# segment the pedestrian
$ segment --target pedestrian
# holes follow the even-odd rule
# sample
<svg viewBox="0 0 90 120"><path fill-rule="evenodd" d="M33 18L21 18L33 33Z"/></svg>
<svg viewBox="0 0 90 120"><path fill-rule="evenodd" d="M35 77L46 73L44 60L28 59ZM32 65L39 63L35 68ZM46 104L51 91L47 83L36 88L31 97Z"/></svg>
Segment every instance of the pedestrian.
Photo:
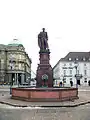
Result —
<svg viewBox="0 0 90 120"><path fill-rule="evenodd" d="M62 87L62 82L60 82L59 86Z"/></svg>
<svg viewBox="0 0 90 120"><path fill-rule="evenodd" d="M88 84L90 87L90 81L89 79Z"/></svg>
<svg viewBox="0 0 90 120"><path fill-rule="evenodd" d="M73 85L73 81L70 81L71 88Z"/></svg>

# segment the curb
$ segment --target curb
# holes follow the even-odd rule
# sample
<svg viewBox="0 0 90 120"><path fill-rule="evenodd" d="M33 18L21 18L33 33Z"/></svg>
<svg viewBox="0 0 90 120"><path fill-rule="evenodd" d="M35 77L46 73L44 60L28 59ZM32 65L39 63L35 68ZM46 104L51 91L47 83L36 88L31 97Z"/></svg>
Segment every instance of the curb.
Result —
<svg viewBox="0 0 90 120"><path fill-rule="evenodd" d="M62 105L56 106L58 105L54 106L50 105L52 106L49 105L29 105L31 106L27 105L21 105L13 104L6 102L4 102L0 101L1 104L4 104L9 105L15 107L77 107L82 105L89 104L90 102L90 101L80 103L72 105Z"/></svg>
<svg viewBox="0 0 90 120"><path fill-rule="evenodd" d="M26 105L19 105L13 104L6 102L0 101L1 104L9 105L15 107L30 107Z"/></svg>

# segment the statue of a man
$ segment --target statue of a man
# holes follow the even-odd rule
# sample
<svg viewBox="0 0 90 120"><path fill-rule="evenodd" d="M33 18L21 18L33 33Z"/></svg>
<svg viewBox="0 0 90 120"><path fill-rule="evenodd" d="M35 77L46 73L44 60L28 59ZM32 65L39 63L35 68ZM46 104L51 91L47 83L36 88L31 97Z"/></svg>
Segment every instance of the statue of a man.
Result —
<svg viewBox="0 0 90 120"><path fill-rule="evenodd" d="M47 43L48 39L48 36L46 31L45 33L45 28L42 29L43 31L39 33L38 38L38 44L40 48L40 50L47 50L49 48L48 45L48 41Z"/></svg>

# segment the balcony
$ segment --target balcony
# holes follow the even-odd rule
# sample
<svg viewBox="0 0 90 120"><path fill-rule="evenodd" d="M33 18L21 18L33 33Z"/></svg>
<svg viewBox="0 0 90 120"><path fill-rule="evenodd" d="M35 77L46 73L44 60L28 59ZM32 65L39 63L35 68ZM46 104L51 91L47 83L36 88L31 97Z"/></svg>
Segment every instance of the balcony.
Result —
<svg viewBox="0 0 90 120"><path fill-rule="evenodd" d="M74 75L64 75L64 77L72 77Z"/></svg>
<svg viewBox="0 0 90 120"><path fill-rule="evenodd" d="M73 67L68 67L68 69L73 69Z"/></svg>
<svg viewBox="0 0 90 120"><path fill-rule="evenodd" d="M62 69L68 69L68 67L62 67Z"/></svg>

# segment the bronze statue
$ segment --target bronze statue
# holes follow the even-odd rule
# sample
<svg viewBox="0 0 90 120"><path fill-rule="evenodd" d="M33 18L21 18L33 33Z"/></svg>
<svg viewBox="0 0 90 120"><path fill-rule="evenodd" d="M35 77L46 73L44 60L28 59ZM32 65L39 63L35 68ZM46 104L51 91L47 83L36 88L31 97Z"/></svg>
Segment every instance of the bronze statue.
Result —
<svg viewBox="0 0 90 120"><path fill-rule="evenodd" d="M48 44L47 40L48 42L48 36L46 31L45 33L45 28L42 29L43 31L39 33L38 38L38 43L40 50L48 50L49 49Z"/></svg>

